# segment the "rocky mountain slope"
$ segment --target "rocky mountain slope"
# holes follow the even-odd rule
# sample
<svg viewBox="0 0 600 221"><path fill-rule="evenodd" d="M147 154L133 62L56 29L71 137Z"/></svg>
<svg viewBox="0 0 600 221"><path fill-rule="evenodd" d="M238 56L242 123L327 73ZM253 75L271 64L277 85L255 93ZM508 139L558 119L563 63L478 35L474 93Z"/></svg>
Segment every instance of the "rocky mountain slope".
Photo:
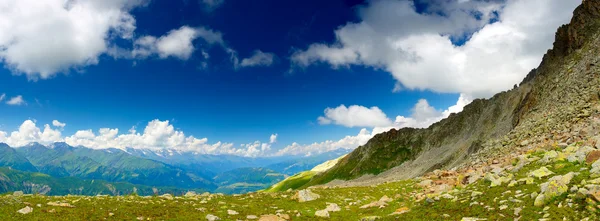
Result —
<svg viewBox="0 0 600 221"><path fill-rule="evenodd" d="M473 154L486 149L495 148L502 154L510 153L512 147L532 145L550 141L569 142L579 141L585 136L596 132L595 128L589 128L595 122L599 97L598 90L600 86L598 54L600 47L598 40L598 29L600 22L600 7L598 1L588 0L576 9L570 24L560 27L557 32L554 47L547 52L538 68L531 71L519 86L511 90L497 94L489 99L479 99L466 106L461 113L454 114L426 129L418 129L406 128L378 134L366 144L358 148L342 160L330 170L313 178L305 187L333 182L328 185L368 185L393 180L416 177L437 169L448 169L456 167L472 159Z"/></svg>

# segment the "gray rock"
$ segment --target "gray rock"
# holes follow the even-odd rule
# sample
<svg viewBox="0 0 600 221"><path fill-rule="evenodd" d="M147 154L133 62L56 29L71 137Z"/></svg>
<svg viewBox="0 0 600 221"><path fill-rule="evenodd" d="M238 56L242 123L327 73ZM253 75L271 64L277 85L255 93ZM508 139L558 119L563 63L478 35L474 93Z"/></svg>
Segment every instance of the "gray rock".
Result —
<svg viewBox="0 0 600 221"><path fill-rule="evenodd" d="M314 193L308 189L304 189L306 190L302 190L298 191L295 197L299 202L306 202L315 200L320 198L320 195Z"/></svg>
<svg viewBox="0 0 600 221"><path fill-rule="evenodd" d="M18 213L23 214L28 214L32 212L33 212L33 208L32 208L28 206L25 207L17 211Z"/></svg>
<svg viewBox="0 0 600 221"><path fill-rule="evenodd" d="M205 217L208 221L212 221L221 220L220 218L214 215L210 214L209 214Z"/></svg>
<svg viewBox="0 0 600 221"><path fill-rule="evenodd" d="M21 191L15 191L13 194L13 196L20 197L24 195L25 194Z"/></svg>
<svg viewBox="0 0 600 221"><path fill-rule="evenodd" d="M315 216L325 218L329 218L329 213L326 209L324 210L319 210L315 212Z"/></svg>
<svg viewBox="0 0 600 221"><path fill-rule="evenodd" d="M337 204L333 203L327 203L327 207L328 208L324 209L330 212L334 212L341 211L341 209Z"/></svg>

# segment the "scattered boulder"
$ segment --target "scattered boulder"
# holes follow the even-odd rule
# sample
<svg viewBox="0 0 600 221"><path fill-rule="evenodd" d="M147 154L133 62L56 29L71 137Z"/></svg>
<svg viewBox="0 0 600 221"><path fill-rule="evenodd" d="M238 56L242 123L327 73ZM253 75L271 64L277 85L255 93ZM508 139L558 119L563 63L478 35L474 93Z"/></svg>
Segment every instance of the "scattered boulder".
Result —
<svg viewBox="0 0 600 221"><path fill-rule="evenodd" d="M598 160L599 158L600 160L600 150L595 150L588 153L588 155L586 157L586 163L588 163L589 164L594 162Z"/></svg>
<svg viewBox="0 0 600 221"><path fill-rule="evenodd" d="M205 216L206 220L211 221L221 220L220 218L214 215L210 214L209 214Z"/></svg>
<svg viewBox="0 0 600 221"><path fill-rule="evenodd" d="M423 187L427 187L432 185L433 181L428 179L426 180L424 180L419 183L418 186Z"/></svg>
<svg viewBox="0 0 600 221"><path fill-rule="evenodd" d="M228 215L237 215L240 214L236 211L232 210L227 210Z"/></svg>
<svg viewBox="0 0 600 221"><path fill-rule="evenodd" d="M325 210L329 211L330 212L334 212L341 211L341 209L337 204L333 203L327 203L327 206Z"/></svg>
<svg viewBox="0 0 600 221"><path fill-rule="evenodd" d="M582 162L586 161L587 154L595 150L594 148L587 146L585 146L580 148L574 153L572 153L568 155L567 160L570 162Z"/></svg>
<svg viewBox="0 0 600 221"><path fill-rule="evenodd" d="M557 152L553 150L546 152L541 160L541 162L546 163L550 163L550 162L554 161L555 157L556 159L558 155L558 152Z"/></svg>
<svg viewBox="0 0 600 221"><path fill-rule="evenodd" d="M466 217L464 217L460 220L463 221L483 221L488 219L482 218Z"/></svg>
<svg viewBox="0 0 600 221"><path fill-rule="evenodd" d="M28 214L32 212L33 212L33 208L32 208L28 206L25 207L17 211L18 213L23 214Z"/></svg>
<svg viewBox="0 0 600 221"><path fill-rule="evenodd" d="M542 206L550 199L556 196L558 196L568 191L569 189L568 185L573 177L575 176L575 173L571 172L564 175L560 175L552 177L549 181L540 185L541 189L541 193L536 197L534 204L536 206Z"/></svg>
<svg viewBox="0 0 600 221"><path fill-rule="evenodd" d="M255 215L248 215L247 214L246 219L251 220L257 219L259 218Z"/></svg>
<svg viewBox="0 0 600 221"><path fill-rule="evenodd" d="M284 219L276 215L268 214L270 215L262 215L259 220L260 221L284 221Z"/></svg>
<svg viewBox="0 0 600 221"><path fill-rule="evenodd" d="M369 216L361 218L361 221L373 221L378 220L382 217L376 216Z"/></svg>
<svg viewBox="0 0 600 221"><path fill-rule="evenodd" d="M320 198L320 195L314 193L308 189L304 189L306 190L301 190L297 192L295 196L293 198L298 200L300 202L306 202L315 200Z"/></svg>
<svg viewBox="0 0 600 221"><path fill-rule="evenodd" d="M197 193L193 191L189 191L183 196L188 197L193 197L197 196Z"/></svg>
<svg viewBox="0 0 600 221"><path fill-rule="evenodd" d="M400 208L399 208L394 212L391 214L389 215L399 215L410 211L411 210L407 207L402 207Z"/></svg>
<svg viewBox="0 0 600 221"><path fill-rule="evenodd" d="M164 194L158 197L169 200L173 200L175 198L170 194Z"/></svg>
<svg viewBox="0 0 600 221"><path fill-rule="evenodd" d="M319 210L315 212L315 216L325 218L329 218L329 211L328 213L327 209L323 210Z"/></svg>
<svg viewBox="0 0 600 221"><path fill-rule="evenodd" d="M487 173L489 174L486 174L485 179L486 180L491 182L491 187L499 186L503 184L503 183L507 183L511 181L513 177L512 173L504 177L496 174L491 173Z"/></svg>
<svg viewBox="0 0 600 221"><path fill-rule="evenodd" d="M18 197L20 197L24 195L25 194L21 191L15 191L14 193L13 191L13 196Z"/></svg>
<svg viewBox="0 0 600 221"><path fill-rule="evenodd" d="M536 170L532 171L531 171L529 175L533 177L535 177L539 179L549 176L555 173L551 171L545 167L542 167Z"/></svg>
<svg viewBox="0 0 600 221"><path fill-rule="evenodd" d="M383 208L387 206L387 203L391 202L393 200L386 196L383 196L380 200L372 202L368 204L362 206L359 208L364 209L374 207L376 207Z"/></svg>
<svg viewBox="0 0 600 221"><path fill-rule="evenodd" d="M51 206L64 207L73 208L76 207L68 203L58 202L48 202L47 205Z"/></svg>

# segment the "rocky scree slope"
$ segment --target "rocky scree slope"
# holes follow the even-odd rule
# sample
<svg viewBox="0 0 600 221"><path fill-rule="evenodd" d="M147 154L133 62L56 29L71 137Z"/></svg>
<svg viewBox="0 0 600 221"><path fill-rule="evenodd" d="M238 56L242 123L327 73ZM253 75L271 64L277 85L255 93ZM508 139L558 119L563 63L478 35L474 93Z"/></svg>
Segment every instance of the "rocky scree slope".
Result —
<svg viewBox="0 0 600 221"><path fill-rule="evenodd" d="M454 168L472 159L473 154L485 149L495 148L502 153L510 153L511 147L544 142L549 140L562 142L581 140L585 136L595 133L597 129L582 131L577 125L584 126L596 117L599 110L596 106L599 100L600 74L599 52L600 0L585 0L575 11L571 23L558 28L553 48L546 53L539 67L531 71L519 86L511 90L497 94L489 99L478 99L467 105L461 113L454 114L426 129L403 128L398 130L394 129L377 135L366 144L361 146L344 158L330 170L313 178L305 187L331 182L330 185L369 185L394 180L416 177L437 169ZM352 178L352 182L341 182Z"/></svg>

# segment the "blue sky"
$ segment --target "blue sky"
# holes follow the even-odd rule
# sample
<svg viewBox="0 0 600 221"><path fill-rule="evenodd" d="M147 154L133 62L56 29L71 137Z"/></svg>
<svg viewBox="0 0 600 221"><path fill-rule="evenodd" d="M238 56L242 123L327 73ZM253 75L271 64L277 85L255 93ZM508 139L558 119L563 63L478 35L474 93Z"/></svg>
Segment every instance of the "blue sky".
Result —
<svg viewBox="0 0 600 221"><path fill-rule="evenodd" d="M40 131L36 139L42 139L43 125L56 120L66 123L66 127L52 126L60 135L55 140L86 144L78 139L66 139L80 131L91 129L98 136L98 128L119 128L119 134L126 134L133 125L139 134L153 120L168 121L175 129L195 138L208 138L208 144L219 142L232 143L233 147L258 141L268 145L271 153L295 143L300 145L339 140L347 136L356 136L364 128L373 133L394 127L424 127L446 116L445 110L457 112L472 99L489 97L494 93L510 88L538 64L545 50L551 46L553 33L558 25L566 23L575 4L553 1L554 6L540 13L558 14L557 20L535 23L530 27L515 26L508 21L520 19L503 11L520 12L536 5L516 1L510 5L502 1L450 1L442 3L438 1L315 1L153 0L131 3L116 2L108 7L127 15L116 20L128 24L114 24L113 20L90 22L106 29L96 27L99 37L89 36L89 44L70 46L73 41L59 39L70 33L45 32L43 19L31 18L32 23L21 24L40 31L34 34L18 29L12 34L0 34L0 60L4 66L0 71L0 95L6 94L0 105L0 131L5 131L4 142L16 144L17 137L8 141L12 131L19 131L25 120L32 119ZM516 49L483 54L473 48L495 46L479 42L489 40L487 35L502 34L502 30L519 31L540 43L533 44L527 40L510 38L505 41ZM63 7L67 14L78 8L107 17L114 16L102 9L104 3L76 3ZM243 59L251 57L257 49L274 58L259 66L243 65ZM517 64L510 59L501 60L504 64L488 76L482 73L487 65L496 65L486 57L513 57L525 62ZM171 38L176 44L157 43L186 26L192 35L191 39ZM8 100L21 95L24 101L21 105L8 105ZM297 149L306 152L321 152L339 147ZM141 146L156 148L169 146L166 141ZM357 143L339 145L350 150L367 140L361 139ZM154 44L142 45L139 40L149 36ZM74 22L57 15L57 24ZM145 55L135 54L134 49L144 49ZM271 134L277 134L276 142L268 141ZM31 46L37 44L59 45L55 47ZM527 33L532 27L545 31ZM8 13L9 18L16 19L21 15ZM397 115L410 120L398 121ZM84 22L84 28L95 29ZM127 31L132 24L136 29ZM239 154L235 152L214 152Z"/></svg>

